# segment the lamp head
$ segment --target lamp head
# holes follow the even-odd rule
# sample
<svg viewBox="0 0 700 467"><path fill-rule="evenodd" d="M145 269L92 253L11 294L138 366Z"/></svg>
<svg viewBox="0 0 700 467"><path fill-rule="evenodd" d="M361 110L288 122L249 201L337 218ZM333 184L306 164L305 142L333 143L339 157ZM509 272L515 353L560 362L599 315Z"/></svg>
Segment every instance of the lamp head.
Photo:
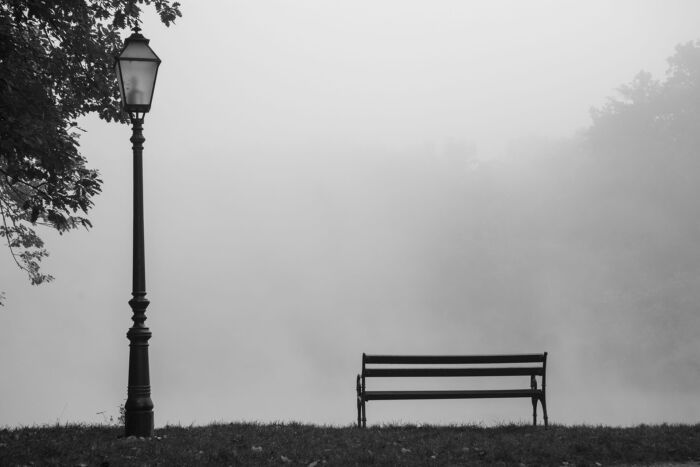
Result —
<svg viewBox="0 0 700 467"><path fill-rule="evenodd" d="M121 95L123 109L130 114L144 114L150 110L158 69L161 61L149 45L149 41L140 33L140 29L137 24L130 36L125 40L123 48L115 61L115 70Z"/></svg>

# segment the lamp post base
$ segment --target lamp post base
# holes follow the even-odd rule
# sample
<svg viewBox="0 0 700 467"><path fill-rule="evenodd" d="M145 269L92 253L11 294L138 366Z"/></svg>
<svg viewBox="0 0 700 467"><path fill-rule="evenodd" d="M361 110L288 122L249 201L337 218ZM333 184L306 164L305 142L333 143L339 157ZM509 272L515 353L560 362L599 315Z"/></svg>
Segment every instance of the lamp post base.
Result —
<svg viewBox="0 0 700 467"><path fill-rule="evenodd" d="M145 411L131 411L125 414L125 430L126 436L151 437L153 432L154 422L154 418L153 409Z"/></svg>
<svg viewBox="0 0 700 467"><path fill-rule="evenodd" d="M127 337L130 341L129 370L128 396L125 405L125 436L152 437L154 421L149 372L148 341L151 336L150 330L144 326L145 310L148 305L148 300L142 296L136 296L129 302L134 311L134 326L127 333Z"/></svg>

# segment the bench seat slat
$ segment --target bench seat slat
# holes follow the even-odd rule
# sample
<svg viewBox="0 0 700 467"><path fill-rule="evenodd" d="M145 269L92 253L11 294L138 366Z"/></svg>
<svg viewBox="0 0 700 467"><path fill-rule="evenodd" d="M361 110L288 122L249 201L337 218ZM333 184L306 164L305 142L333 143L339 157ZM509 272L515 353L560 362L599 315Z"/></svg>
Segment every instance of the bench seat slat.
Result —
<svg viewBox="0 0 700 467"><path fill-rule="evenodd" d="M468 355L464 356L452 355L413 356L407 355L364 355L364 363L391 364L476 364L499 363L521 363L544 362L544 354L518 354L516 355Z"/></svg>
<svg viewBox="0 0 700 467"><path fill-rule="evenodd" d="M504 398L527 397L542 397L542 390L522 389L511 389L509 390L460 390L420 391L365 391L364 398L366 401L375 400L402 400L425 399L460 399L483 398Z"/></svg>
<svg viewBox="0 0 700 467"><path fill-rule="evenodd" d="M499 368L365 368L363 375L369 377L447 377L470 376L507 376L530 375L543 375L543 367L503 367Z"/></svg>

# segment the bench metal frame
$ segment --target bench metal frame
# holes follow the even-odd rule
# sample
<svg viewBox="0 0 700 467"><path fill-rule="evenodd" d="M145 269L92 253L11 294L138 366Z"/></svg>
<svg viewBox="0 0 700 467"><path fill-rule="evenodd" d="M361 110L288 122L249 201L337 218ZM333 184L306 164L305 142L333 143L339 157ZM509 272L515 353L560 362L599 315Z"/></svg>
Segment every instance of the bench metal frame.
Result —
<svg viewBox="0 0 700 467"><path fill-rule="evenodd" d="M537 402L541 402L545 429L548 425L548 420L545 396L547 351L541 354L437 356L381 355L369 355L362 353L362 373L357 375L357 427L366 427L366 402L374 400L412 400L445 399L500 398L531 398L533 409L533 427L537 422ZM421 377L499 377L501 376L530 376L530 388L493 390L394 390L372 391L366 390L366 379L376 377L380 378ZM533 363L538 365L526 366L493 366L507 364L525 364ZM537 384L537 376L541 377L541 389ZM394 368L388 365L401 365ZM434 365L447 365L440 368ZM373 365L383 365L378 368Z"/></svg>

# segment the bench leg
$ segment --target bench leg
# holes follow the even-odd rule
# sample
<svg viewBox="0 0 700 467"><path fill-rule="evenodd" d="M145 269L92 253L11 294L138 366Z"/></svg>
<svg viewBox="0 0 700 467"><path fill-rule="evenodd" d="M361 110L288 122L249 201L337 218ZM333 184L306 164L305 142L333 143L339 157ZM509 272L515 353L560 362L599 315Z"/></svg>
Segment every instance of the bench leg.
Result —
<svg viewBox="0 0 700 467"><path fill-rule="evenodd" d="M356 387L357 395L357 401L356 399L357 407L357 425L358 427L362 427L361 418L361 409L362 401L361 392L360 375L357 375Z"/></svg>
<svg viewBox="0 0 700 467"><path fill-rule="evenodd" d="M547 414L546 401L544 395L543 396L541 399L541 402L543 410L543 415L545 428L549 427L548 426L548 418Z"/></svg>
<svg viewBox="0 0 700 467"><path fill-rule="evenodd" d="M357 393L357 410L358 412L357 417L357 421L358 427L366 427L366 417L365 413L366 409L366 402L363 397L364 395L364 385L361 376L357 374L357 381L356 385Z"/></svg>
<svg viewBox="0 0 700 467"><path fill-rule="evenodd" d="M362 424L363 428L366 428L366 403L363 399L361 406L362 418Z"/></svg>
<svg viewBox="0 0 700 467"><path fill-rule="evenodd" d="M532 397L533 415L533 426L536 426L537 411L537 407L538 397L534 396ZM537 390L537 381L535 375L531 375L531 387L532 391Z"/></svg>

